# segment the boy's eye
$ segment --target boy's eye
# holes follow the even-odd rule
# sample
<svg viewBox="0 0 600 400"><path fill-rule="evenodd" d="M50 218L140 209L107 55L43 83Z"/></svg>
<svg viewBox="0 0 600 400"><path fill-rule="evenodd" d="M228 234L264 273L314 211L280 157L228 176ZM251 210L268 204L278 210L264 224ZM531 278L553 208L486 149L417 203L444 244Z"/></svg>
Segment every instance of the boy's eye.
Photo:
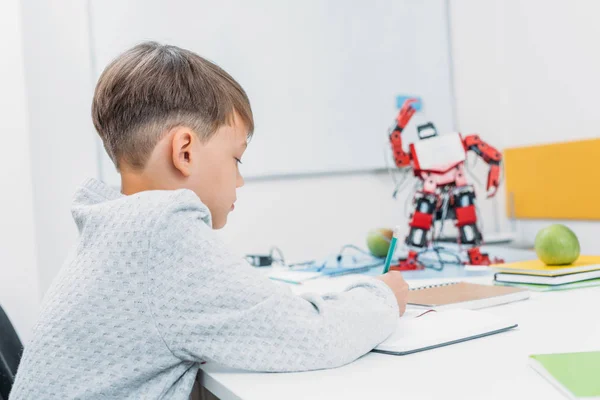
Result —
<svg viewBox="0 0 600 400"><path fill-rule="evenodd" d="M238 164L242 164L242 163L241 159L240 159L236 157L235 159Z"/></svg>

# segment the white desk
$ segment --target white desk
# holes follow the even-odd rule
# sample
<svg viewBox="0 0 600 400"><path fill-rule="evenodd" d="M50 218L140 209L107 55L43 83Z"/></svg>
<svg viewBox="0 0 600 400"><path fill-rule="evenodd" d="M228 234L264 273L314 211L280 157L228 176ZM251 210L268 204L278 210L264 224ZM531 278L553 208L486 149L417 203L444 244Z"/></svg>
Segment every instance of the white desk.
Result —
<svg viewBox="0 0 600 400"><path fill-rule="evenodd" d="M435 399L439 398L466 399L564 399L562 395L528 366L528 354L600 350L600 314L597 310L600 300L600 287L575 290L533 294L529 300L486 309L489 313L514 319L520 324L516 330L471 341L406 356L394 356L371 353L348 365L337 369L298 373L253 373L229 370L210 364L203 365L200 377L204 386L222 400L239 399L249 400L340 399ZM297 292L314 291L321 292L341 289L357 277L345 276L333 279L321 279L294 288ZM409 281L412 286L435 283L452 279ZM461 279L479 283L491 283L491 277Z"/></svg>

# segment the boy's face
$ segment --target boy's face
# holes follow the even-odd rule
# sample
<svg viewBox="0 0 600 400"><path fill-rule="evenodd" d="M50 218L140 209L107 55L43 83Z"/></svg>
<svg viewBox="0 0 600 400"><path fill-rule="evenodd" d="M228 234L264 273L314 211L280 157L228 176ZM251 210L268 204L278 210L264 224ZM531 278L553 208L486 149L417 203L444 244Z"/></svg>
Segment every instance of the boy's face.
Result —
<svg viewBox="0 0 600 400"><path fill-rule="evenodd" d="M236 198L236 189L244 185L244 181L239 171L239 164L247 145L247 131L245 126L236 115L231 126L227 125L220 127L210 140L206 142L197 141L192 150L195 161L191 163L192 170L189 179L190 188L196 193L211 212L214 229L220 229L226 225L228 214L233 211Z"/></svg>

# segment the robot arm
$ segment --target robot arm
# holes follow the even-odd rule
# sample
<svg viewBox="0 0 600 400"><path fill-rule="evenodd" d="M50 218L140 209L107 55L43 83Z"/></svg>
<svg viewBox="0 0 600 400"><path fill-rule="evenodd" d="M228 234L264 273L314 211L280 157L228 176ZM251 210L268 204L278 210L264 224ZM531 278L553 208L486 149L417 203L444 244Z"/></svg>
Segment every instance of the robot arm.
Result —
<svg viewBox="0 0 600 400"><path fill-rule="evenodd" d="M395 162L398 167L405 167L410 165L411 159L411 153L403 151L401 134L404 129L416 111L412 105L418 101L417 99L407 99L404 103L398 114L395 127L389 136L390 144L391 144Z"/></svg>
<svg viewBox="0 0 600 400"><path fill-rule="evenodd" d="M478 135L469 135L464 140L464 145L466 150L472 150L486 162L490 167L487 184L488 198L493 197L496 193L499 185L500 167L502 160L502 155L498 150L484 142Z"/></svg>

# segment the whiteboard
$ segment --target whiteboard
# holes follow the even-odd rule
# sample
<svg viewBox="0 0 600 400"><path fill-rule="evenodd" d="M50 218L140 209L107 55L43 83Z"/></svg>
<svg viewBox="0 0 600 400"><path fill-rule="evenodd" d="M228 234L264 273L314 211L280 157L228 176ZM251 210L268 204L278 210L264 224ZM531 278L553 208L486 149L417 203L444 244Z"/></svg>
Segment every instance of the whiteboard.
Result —
<svg viewBox="0 0 600 400"><path fill-rule="evenodd" d="M451 75L447 0L384 0L376 1L312 0L294 1L260 0L249 1L239 0L89 0L91 55L96 79L110 61L121 52L142 41L152 40L187 48L215 62L231 74L248 92L255 118L255 133L241 167L243 175L250 177L370 170L384 167L384 148L388 130L397 112L396 95L419 95L423 100L423 113L436 124L439 131L453 131L455 127ZM118 185L118 176L106 154L101 151L101 178Z"/></svg>

